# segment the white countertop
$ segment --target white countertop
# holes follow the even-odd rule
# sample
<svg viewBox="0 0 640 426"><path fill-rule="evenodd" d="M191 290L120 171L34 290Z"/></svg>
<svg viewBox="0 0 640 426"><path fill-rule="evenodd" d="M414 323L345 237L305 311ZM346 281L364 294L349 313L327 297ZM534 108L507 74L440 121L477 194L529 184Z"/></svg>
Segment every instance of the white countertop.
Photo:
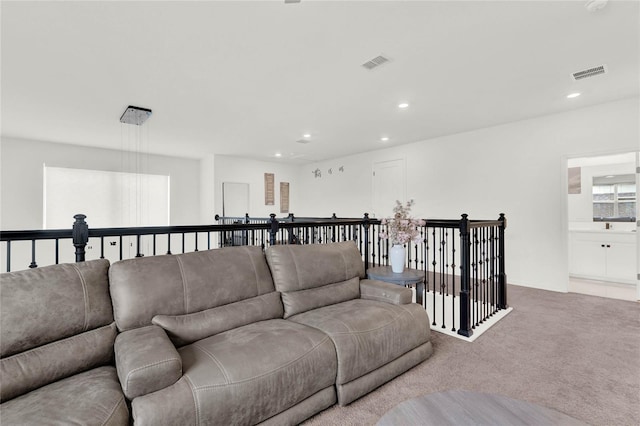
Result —
<svg viewBox="0 0 640 426"><path fill-rule="evenodd" d="M570 229L569 232L578 233L582 233L605 234L631 234L635 235L636 234L636 230L621 230L611 229L607 230L603 229Z"/></svg>

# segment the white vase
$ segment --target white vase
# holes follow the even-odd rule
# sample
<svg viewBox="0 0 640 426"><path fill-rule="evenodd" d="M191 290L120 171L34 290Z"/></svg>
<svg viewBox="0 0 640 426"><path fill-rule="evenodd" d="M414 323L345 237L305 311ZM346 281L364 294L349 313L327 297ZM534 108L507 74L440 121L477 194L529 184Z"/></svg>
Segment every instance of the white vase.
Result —
<svg viewBox="0 0 640 426"><path fill-rule="evenodd" d="M405 250L404 246L399 244L394 244L389 250L389 258L392 269L392 272L397 273L401 273L404 271L405 261Z"/></svg>

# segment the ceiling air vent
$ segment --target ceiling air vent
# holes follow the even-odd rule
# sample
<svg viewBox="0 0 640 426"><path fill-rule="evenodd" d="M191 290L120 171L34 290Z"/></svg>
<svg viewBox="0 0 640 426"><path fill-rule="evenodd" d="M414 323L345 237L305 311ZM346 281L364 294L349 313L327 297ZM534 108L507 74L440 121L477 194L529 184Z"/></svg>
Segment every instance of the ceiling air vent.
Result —
<svg viewBox="0 0 640 426"><path fill-rule="evenodd" d="M599 66L580 71L572 73L572 78L576 81L602 74L606 73L607 71L606 65Z"/></svg>
<svg viewBox="0 0 640 426"><path fill-rule="evenodd" d="M380 55L362 64L362 66L370 70L371 70L385 63L389 62L389 59L381 55Z"/></svg>

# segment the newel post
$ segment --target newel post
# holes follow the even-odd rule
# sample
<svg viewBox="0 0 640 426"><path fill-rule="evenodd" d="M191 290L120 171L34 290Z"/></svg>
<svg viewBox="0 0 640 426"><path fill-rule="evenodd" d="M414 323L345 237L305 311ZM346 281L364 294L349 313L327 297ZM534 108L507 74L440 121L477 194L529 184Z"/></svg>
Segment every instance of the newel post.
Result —
<svg viewBox="0 0 640 426"><path fill-rule="evenodd" d="M279 224L274 213L272 213L271 215L270 213L271 222L271 226L269 231L270 235L270 245L275 245L276 243L276 236L279 229Z"/></svg>
<svg viewBox="0 0 640 426"><path fill-rule="evenodd" d="M505 234L504 234L507 224L506 218L504 213L500 213L499 220L501 222L499 228L499 239L498 246L499 255L498 266L499 270L498 281L499 285L498 294L498 309L504 309L508 308L507 299L507 279L505 265Z"/></svg>
<svg viewBox="0 0 640 426"><path fill-rule="evenodd" d="M80 214L75 214L74 217L75 221L72 228L72 236L73 244L76 248L75 253L75 262L81 262L85 261L85 248L88 242L88 225L85 221L86 215Z"/></svg>
<svg viewBox="0 0 640 426"><path fill-rule="evenodd" d="M364 213L363 224L363 232L364 236L363 237L364 251L365 273L369 268L369 239L370 219L368 213Z"/></svg>
<svg viewBox="0 0 640 426"><path fill-rule="evenodd" d="M461 265L461 277L460 304L459 309L460 321L458 334L468 337L472 336L473 332L471 325L471 308L470 285L470 270L471 266L470 249L470 241L469 222L467 214L462 214L462 218L460 222L460 245L461 255L460 259Z"/></svg>

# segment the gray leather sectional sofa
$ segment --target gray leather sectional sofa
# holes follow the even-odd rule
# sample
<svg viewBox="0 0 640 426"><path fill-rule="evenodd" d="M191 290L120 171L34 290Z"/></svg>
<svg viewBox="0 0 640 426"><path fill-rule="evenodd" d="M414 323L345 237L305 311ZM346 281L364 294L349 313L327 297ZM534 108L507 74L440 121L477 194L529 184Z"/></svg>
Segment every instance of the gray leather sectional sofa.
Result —
<svg viewBox="0 0 640 426"><path fill-rule="evenodd" d="M323 245L286 245L269 247L265 252L257 247L234 247L176 255L132 259L114 263L109 269L110 300L105 292L107 261L95 261L2 275L2 421L28 419L32 416L70 415L84 425L111 408L112 416L94 424L125 424L131 420L142 425L239 424L296 424L337 402L344 406L431 356L428 315L421 306L411 303L411 290L366 278L361 256L353 241ZM46 276L62 274L62 270L81 284L60 297L60 304L50 307L49 316L21 320L19 306L31 295L47 294L47 299L58 299L56 287L68 278L46 280ZM94 390L71 396L66 410L45 402L42 392L55 396L56 386L82 375L100 373L100 383ZM78 347L65 342L95 329L112 331L108 355L89 363L78 358L83 352L103 350L89 339ZM63 353L42 353L35 368L25 370L10 360L18 354L38 350L49 345L65 346ZM53 377L44 364L55 365L59 357L79 365ZM46 330L26 328L23 323L40 323L45 318L50 318ZM11 375L17 389L5 392L5 375ZM76 408L80 400L97 408L88 413ZM75 328L66 327L67 317L77 315ZM87 277L81 274L86 268L102 271ZM130 401L131 419L127 413L122 394ZM5 333L13 334L10 346L5 345ZM33 312L46 303L44 299L34 304ZM5 300L6 281L12 295ZM102 290L90 290L89 280ZM82 388L74 382L68 385L73 390ZM74 305L66 314L63 304ZM32 281L43 282L36 288L31 286ZM113 316L103 305L113 306ZM34 338L24 339L18 336L34 334ZM38 397L38 408L29 401ZM39 381L30 376L43 376Z"/></svg>
<svg viewBox="0 0 640 426"><path fill-rule="evenodd" d="M117 332L114 320L108 284L109 263L106 259L74 264L64 264L4 274L0 276L0 398L0 421L2 425L76 424L81 425L120 425L128 423L129 414L113 362L113 347Z"/></svg>

